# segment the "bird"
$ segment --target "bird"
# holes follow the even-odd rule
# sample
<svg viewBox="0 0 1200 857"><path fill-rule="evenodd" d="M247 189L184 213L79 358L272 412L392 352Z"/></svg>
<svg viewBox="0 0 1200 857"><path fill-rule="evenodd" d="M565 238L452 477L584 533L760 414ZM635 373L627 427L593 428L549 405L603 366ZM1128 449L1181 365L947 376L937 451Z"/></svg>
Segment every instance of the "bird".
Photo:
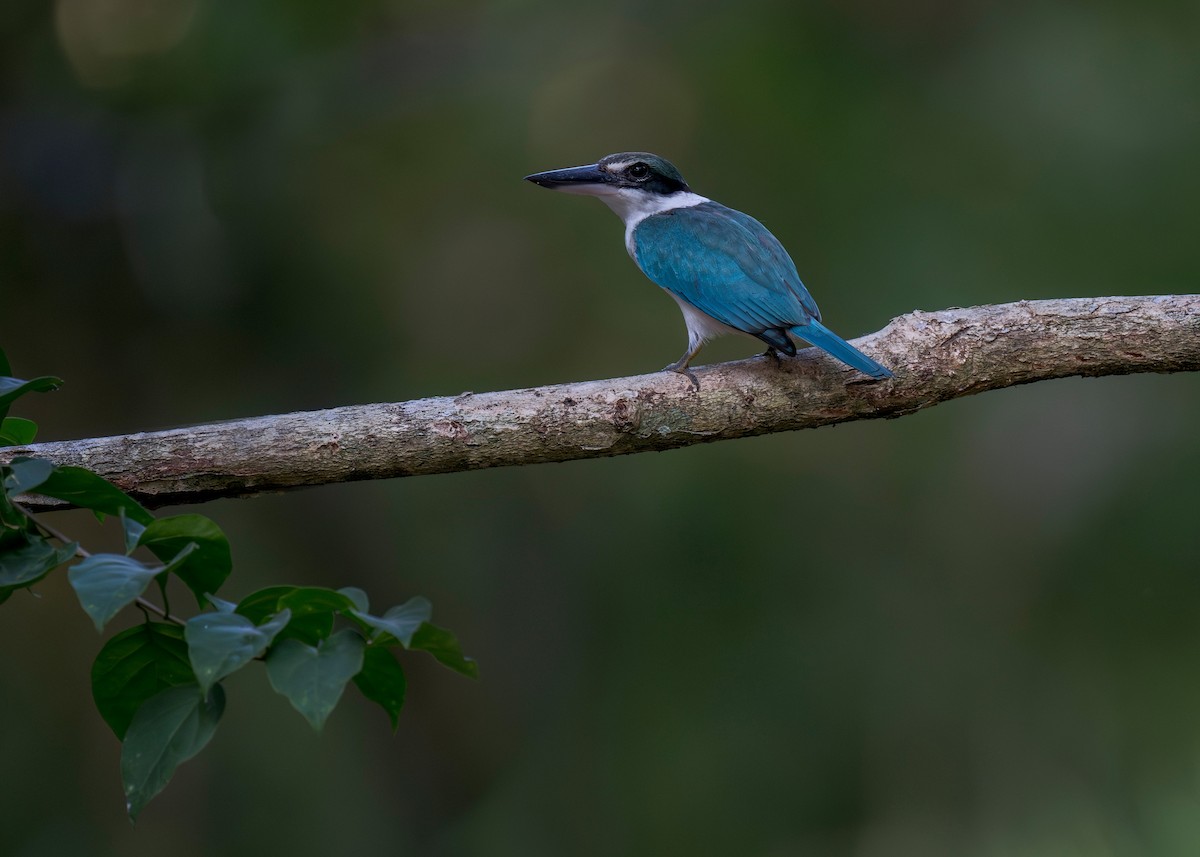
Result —
<svg viewBox="0 0 1200 857"><path fill-rule="evenodd" d="M677 168L667 160L649 152L622 152L608 155L591 164L528 174L524 179L546 189L598 197L624 221L626 249L640 270L678 302L687 327L689 345L681 358L662 369L686 375L697 391L700 383L688 366L705 342L728 333L743 333L767 343L767 354L795 356L797 350L792 335L806 341L875 380L894 377L889 369L871 359L822 324L820 312L784 247L759 220L693 192Z"/></svg>

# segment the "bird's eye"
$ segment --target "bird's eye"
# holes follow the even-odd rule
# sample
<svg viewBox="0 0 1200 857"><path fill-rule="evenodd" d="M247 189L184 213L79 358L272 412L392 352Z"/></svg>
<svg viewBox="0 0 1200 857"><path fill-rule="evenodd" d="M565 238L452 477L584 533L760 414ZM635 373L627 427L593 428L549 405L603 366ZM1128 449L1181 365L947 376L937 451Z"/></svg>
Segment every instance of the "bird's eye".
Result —
<svg viewBox="0 0 1200 857"><path fill-rule="evenodd" d="M639 162L630 166L627 171L628 176L633 179L638 181L642 181L648 178L650 174L650 170L646 164Z"/></svg>

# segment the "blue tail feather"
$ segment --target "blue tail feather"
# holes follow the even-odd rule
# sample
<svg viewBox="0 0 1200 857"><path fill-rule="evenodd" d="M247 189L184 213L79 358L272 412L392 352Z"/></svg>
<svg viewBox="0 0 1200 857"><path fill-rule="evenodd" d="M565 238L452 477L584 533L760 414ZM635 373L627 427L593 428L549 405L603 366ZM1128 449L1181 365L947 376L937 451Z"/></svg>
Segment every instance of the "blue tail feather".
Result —
<svg viewBox="0 0 1200 857"><path fill-rule="evenodd" d="M791 332L841 361L865 374L877 379L893 378L893 372L865 355L816 320L807 324L793 327Z"/></svg>

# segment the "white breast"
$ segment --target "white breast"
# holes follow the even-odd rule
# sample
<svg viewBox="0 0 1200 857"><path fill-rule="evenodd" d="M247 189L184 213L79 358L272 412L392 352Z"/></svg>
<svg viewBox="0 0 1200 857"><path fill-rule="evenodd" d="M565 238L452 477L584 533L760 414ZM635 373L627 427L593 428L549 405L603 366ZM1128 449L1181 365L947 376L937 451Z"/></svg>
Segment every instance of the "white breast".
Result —
<svg viewBox="0 0 1200 857"><path fill-rule="evenodd" d="M710 201L709 199L688 191L681 191L668 195L653 194L634 188L620 188L611 193L601 195L597 194L625 223L625 244L630 255L634 257L633 233L637 225L647 217L675 209L694 206Z"/></svg>

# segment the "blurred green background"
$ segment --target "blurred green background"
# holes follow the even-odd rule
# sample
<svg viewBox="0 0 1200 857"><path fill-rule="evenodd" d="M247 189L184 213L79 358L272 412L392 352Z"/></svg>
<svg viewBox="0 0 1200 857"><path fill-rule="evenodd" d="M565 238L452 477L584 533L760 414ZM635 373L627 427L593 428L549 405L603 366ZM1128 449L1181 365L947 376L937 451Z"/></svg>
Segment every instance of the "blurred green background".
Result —
<svg viewBox="0 0 1200 857"><path fill-rule="evenodd" d="M222 729L131 828L123 814L116 741L93 709L87 671L101 641L60 576L4 606L0 626L0 854L15 855L346 853L363 848L426 855L1194 855L1200 848L1200 442L1200 378L1145 376L1045 383L956 402L899 420L717 444L664 454L344 486L202 506L230 532L236 565L226 598L279 582L365 587L379 607L422 593L483 667L478 684L409 656L410 699L394 739L382 712L350 691L319 738L255 668L232 678ZM260 414L625 375L656 369L680 354L686 338L676 305L638 273L623 250L620 223L600 204L523 185L521 176L631 148L673 159L697 191L760 217L788 247L833 329L856 337L907 311L1036 298L1195 291L1200 261L1200 11L1195 3L761 2L638 3L130 0L5 0L0 6L0 339L20 375L60 374L67 388L19 403L49 439L120 433ZM70 512L56 523L101 545L116 535ZM754 354L754 342L726 340L706 348L700 363Z"/></svg>

